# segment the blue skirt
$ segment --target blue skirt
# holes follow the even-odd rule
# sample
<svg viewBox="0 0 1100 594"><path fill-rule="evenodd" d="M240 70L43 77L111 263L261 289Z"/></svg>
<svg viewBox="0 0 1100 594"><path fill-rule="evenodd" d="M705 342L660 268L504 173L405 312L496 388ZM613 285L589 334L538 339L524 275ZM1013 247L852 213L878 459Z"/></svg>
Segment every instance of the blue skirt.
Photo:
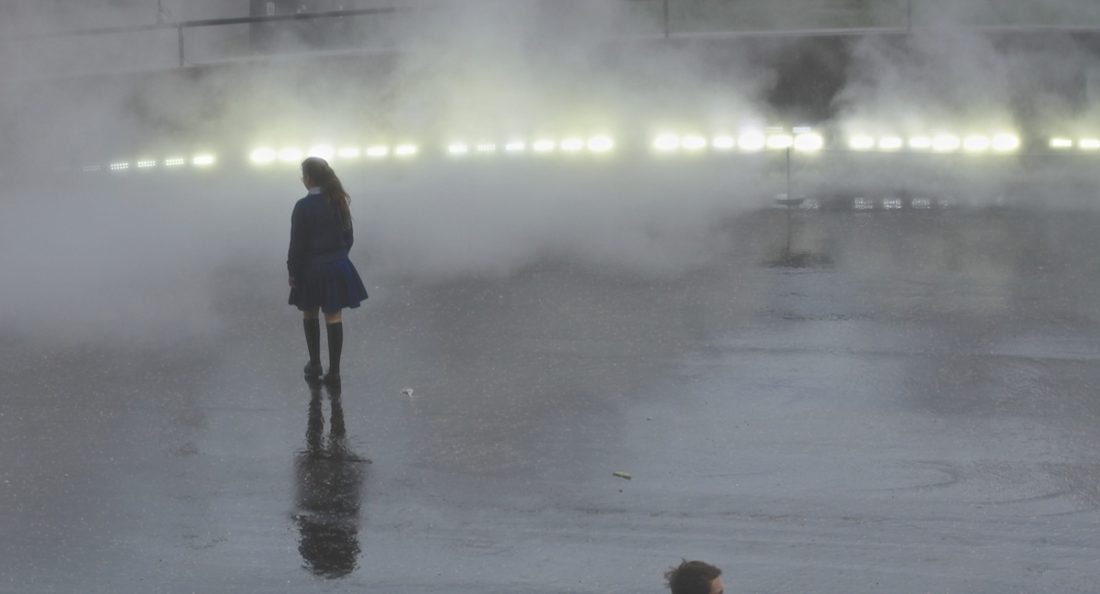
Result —
<svg viewBox="0 0 1100 594"><path fill-rule="evenodd" d="M327 261L306 263L301 279L296 279L296 286L291 288L288 303L304 311L320 308L325 313L335 313L344 308L357 308L368 296L366 289L356 269L347 256Z"/></svg>

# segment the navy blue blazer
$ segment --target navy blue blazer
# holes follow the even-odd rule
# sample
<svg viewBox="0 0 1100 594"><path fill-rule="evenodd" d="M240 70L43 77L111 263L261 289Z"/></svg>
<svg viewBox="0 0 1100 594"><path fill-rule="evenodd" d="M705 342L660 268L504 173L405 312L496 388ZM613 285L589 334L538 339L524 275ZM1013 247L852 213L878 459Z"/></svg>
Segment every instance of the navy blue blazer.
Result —
<svg viewBox="0 0 1100 594"><path fill-rule="evenodd" d="M310 194L297 201L292 212L291 221L291 235L287 263L289 275L296 279L302 279L307 266L311 264L332 261L346 256L354 241L353 227L350 220L346 225L341 222L336 212L328 203L327 198L316 190L311 189Z"/></svg>

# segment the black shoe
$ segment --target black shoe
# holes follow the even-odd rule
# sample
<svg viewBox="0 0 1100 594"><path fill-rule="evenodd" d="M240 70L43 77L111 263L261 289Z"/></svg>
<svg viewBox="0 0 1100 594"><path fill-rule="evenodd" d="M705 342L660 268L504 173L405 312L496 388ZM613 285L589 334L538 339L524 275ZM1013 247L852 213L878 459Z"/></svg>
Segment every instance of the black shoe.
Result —
<svg viewBox="0 0 1100 594"><path fill-rule="evenodd" d="M304 375L308 377L318 377L322 375L323 371L322 365L318 362L310 362L305 365L304 371Z"/></svg>

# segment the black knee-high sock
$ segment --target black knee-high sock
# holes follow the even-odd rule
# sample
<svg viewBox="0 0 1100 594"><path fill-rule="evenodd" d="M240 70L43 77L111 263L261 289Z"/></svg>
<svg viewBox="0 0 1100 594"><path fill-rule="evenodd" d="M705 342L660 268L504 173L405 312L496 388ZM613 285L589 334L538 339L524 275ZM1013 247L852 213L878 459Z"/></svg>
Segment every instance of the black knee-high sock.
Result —
<svg viewBox="0 0 1100 594"><path fill-rule="evenodd" d="M326 324L329 358L329 374L335 375L339 375L340 371L340 362L342 350L343 338L343 326L341 322Z"/></svg>
<svg viewBox="0 0 1100 594"><path fill-rule="evenodd" d="M311 319L303 319L303 324L309 356L309 362L319 364L320 362L320 321L316 318Z"/></svg>

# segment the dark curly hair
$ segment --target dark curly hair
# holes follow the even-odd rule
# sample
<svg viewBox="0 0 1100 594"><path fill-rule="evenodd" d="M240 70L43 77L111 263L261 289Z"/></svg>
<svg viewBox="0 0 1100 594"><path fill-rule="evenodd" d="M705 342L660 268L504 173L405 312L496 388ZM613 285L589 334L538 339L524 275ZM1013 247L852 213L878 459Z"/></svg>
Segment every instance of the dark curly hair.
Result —
<svg viewBox="0 0 1100 594"><path fill-rule="evenodd" d="M679 566L671 568L664 574L672 594L710 594L711 583L722 574L721 569L702 561L693 561L683 560Z"/></svg>

